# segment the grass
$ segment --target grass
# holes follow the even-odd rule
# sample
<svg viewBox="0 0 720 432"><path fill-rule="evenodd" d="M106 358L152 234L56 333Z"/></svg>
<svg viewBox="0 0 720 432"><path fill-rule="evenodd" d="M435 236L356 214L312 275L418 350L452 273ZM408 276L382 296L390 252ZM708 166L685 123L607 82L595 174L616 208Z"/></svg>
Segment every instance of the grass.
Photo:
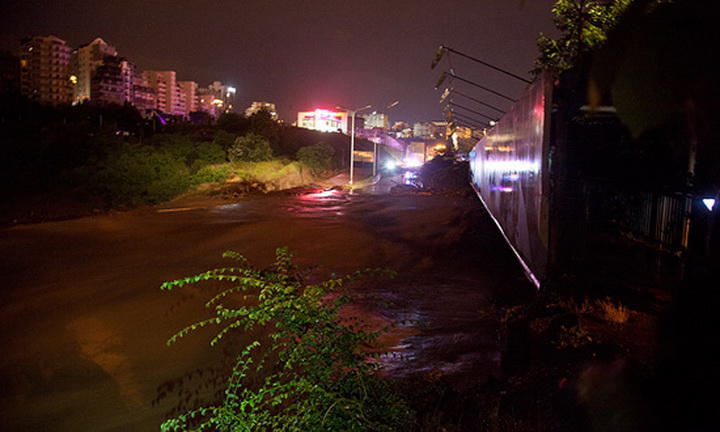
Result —
<svg viewBox="0 0 720 432"><path fill-rule="evenodd" d="M621 304L615 304L609 299L601 300L596 302L602 312L605 319L610 322L615 323L621 324L627 322L629 318L630 314L630 310Z"/></svg>

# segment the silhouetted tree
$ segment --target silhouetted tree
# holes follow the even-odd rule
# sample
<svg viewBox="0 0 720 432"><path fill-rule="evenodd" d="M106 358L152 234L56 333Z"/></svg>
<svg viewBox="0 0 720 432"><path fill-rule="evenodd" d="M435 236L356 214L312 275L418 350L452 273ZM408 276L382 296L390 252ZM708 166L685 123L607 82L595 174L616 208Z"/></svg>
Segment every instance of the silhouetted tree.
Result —
<svg viewBox="0 0 720 432"><path fill-rule="evenodd" d="M248 132L250 124L249 120L245 117L241 115L234 113L224 113L218 118L217 125L219 129L232 133L236 135L243 135Z"/></svg>
<svg viewBox="0 0 720 432"><path fill-rule="evenodd" d="M248 118L250 125L249 132L259 135L267 139L275 152L279 153L280 132L281 126L273 119L271 114L266 110L263 109L253 114Z"/></svg>
<svg viewBox="0 0 720 432"><path fill-rule="evenodd" d="M613 27L621 15L633 0L616 0L608 4L593 0L558 0L552 9L555 26L561 33L559 38L555 39L545 34L541 34L537 41L541 56L536 61L536 73L548 69L560 72L574 66L579 56L601 45L607 39L607 31Z"/></svg>

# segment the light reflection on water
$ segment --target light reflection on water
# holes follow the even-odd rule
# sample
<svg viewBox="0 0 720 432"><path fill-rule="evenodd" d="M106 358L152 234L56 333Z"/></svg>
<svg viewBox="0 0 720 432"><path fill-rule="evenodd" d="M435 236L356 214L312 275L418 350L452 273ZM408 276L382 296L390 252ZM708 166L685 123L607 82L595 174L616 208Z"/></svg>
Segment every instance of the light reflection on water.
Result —
<svg viewBox="0 0 720 432"><path fill-rule="evenodd" d="M220 210L234 210L238 209L242 207L242 203L234 203L230 204L220 205L216 207L215 208L215 209Z"/></svg>

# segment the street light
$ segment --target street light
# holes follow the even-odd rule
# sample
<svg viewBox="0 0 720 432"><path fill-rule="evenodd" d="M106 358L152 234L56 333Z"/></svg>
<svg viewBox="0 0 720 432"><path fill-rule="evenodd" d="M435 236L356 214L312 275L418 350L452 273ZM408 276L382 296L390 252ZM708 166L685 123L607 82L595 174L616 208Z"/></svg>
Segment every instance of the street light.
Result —
<svg viewBox="0 0 720 432"><path fill-rule="evenodd" d="M351 137L350 160L349 184L352 188L353 183L354 165L354 154L355 132L355 118L356 114L360 112L371 108L371 104L363 107L355 109L348 109L341 106L336 106L336 110L337 109L345 111L352 116L351 123Z"/></svg>
<svg viewBox="0 0 720 432"><path fill-rule="evenodd" d="M373 153L373 177L375 177L377 173L377 164L379 157L377 138L373 139L374 146ZM393 108L399 104L400 102L401 101L397 100L387 105L385 109L389 109Z"/></svg>
<svg viewBox="0 0 720 432"><path fill-rule="evenodd" d="M350 167L349 184L352 188L354 173L354 166L355 120L356 114L373 107L370 104L361 108L353 109L349 109L342 106L336 106L335 108L346 112L352 117L351 124L351 138L350 161ZM376 176L377 166L377 159L378 155L377 146L377 142L373 141L374 145L373 154L373 176ZM384 107L388 109L392 108L398 105L401 101L397 100Z"/></svg>

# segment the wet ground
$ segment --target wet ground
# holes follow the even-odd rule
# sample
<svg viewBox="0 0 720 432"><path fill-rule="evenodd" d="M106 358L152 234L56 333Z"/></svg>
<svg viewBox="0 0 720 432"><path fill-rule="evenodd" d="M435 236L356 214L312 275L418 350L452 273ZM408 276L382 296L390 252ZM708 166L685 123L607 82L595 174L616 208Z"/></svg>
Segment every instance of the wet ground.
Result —
<svg viewBox="0 0 720 432"><path fill-rule="evenodd" d="M197 369L220 361L221 351L208 348L209 333L199 334L169 348L163 342L178 329L205 316L202 304L207 295L199 286L174 293L160 292L159 285L165 281L224 265L221 253L229 249L242 253L260 267L270 263L278 246L290 246L300 265L318 265L322 271L344 273L367 267L383 266L398 271L398 278L362 288L388 302L366 302L357 308L371 320L396 323L396 329L385 339L394 346L395 355L384 356L386 374L397 376L428 373L446 376L458 383L480 383L498 370L498 350L494 327L480 312L494 294L522 292L531 289L478 200L464 196L386 195L382 187L374 187L374 194L319 190L271 195L235 203L187 203L60 222L18 226L0 230L0 275L4 284L0 292L0 343L5 353L0 360L1 413L4 430L156 431L165 413L178 403L170 396L158 399L158 388Z"/></svg>

